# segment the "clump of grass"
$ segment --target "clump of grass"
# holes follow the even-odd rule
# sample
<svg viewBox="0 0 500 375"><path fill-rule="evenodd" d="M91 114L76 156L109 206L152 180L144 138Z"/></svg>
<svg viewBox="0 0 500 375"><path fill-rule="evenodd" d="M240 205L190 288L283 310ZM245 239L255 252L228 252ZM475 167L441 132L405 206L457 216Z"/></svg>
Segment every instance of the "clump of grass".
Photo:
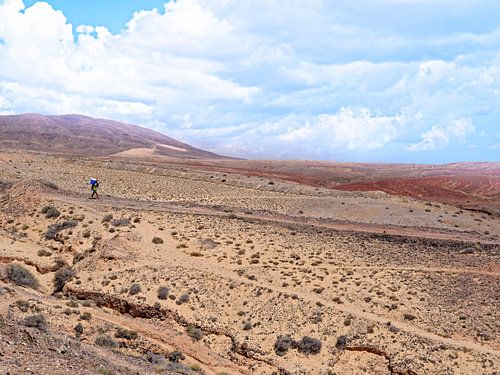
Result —
<svg viewBox="0 0 500 375"><path fill-rule="evenodd" d="M76 272L75 270L69 267L65 266L65 267L60 268L55 274L53 282L54 286L54 292L61 292L63 289L66 283L70 280L75 276Z"/></svg>
<svg viewBox="0 0 500 375"><path fill-rule="evenodd" d="M153 364L162 364L164 361L165 363L165 358L163 355L154 353L152 352L147 352L146 357L147 361Z"/></svg>
<svg viewBox="0 0 500 375"><path fill-rule="evenodd" d="M23 320L23 324L28 327L31 327L36 328L41 331L47 331L47 324L46 320L44 316L40 314L36 314L34 315L28 316Z"/></svg>
<svg viewBox="0 0 500 375"><path fill-rule="evenodd" d="M48 257L52 255L53 254L45 249L40 249L38 252L38 256L43 257Z"/></svg>
<svg viewBox="0 0 500 375"><path fill-rule="evenodd" d="M29 310L30 306L28 301L22 300L17 300L15 303L16 306L23 312L27 312Z"/></svg>
<svg viewBox="0 0 500 375"><path fill-rule="evenodd" d="M290 348L295 348L297 345L296 341L292 339L293 338L289 335L279 335L276 340L274 347L275 353L279 356L283 356L287 353Z"/></svg>
<svg viewBox="0 0 500 375"><path fill-rule="evenodd" d="M135 283L131 285L129 289L129 293L130 295L134 295L138 294L141 290L141 288L139 284Z"/></svg>
<svg viewBox="0 0 500 375"><path fill-rule="evenodd" d="M131 220L122 218L123 219L116 219L111 221L111 225L115 227L119 227L128 226L130 225L130 221Z"/></svg>
<svg viewBox="0 0 500 375"><path fill-rule="evenodd" d="M38 289L39 283L35 276L27 269L21 265L17 264L8 264L6 270L6 278L11 282L17 285L27 287L34 289Z"/></svg>
<svg viewBox="0 0 500 375"><path fill-rule="evenodd" d="M158 299L165 300L168 298L169 291L170 291L168 287L164 286L160 286L158 290Z"/></svg>
<svg viewBox="0 0 500 375"><path fill-rule="evenodd" d="M82 324L80 323L79 323L75 325L74 328L75 333L76 337L80 337L83 333L84 329Z"/></svg>
<svg viewBox="0 0 500 375"><path fill-rule="evenodd" d="M169 361L173 363L177 363L185 359L185 357L183 353L179 351L176 350L176 351L171 352L168 357Z"/></svg>
<svg viewBox="0 0 500 375"><path fill-rule="evenodd" d="M112 214L108 214L104 216L102 220L102 223L106 223L110 222L113 218L113 215Z"/></svg>
<svg viewBox="0 0 500 375"><path fill-rule="evenodd" d="M113 348L118 346L118 344L114 339L109 336L105 335L99 335L95 340L95 344L99 346L108 347L109 347Z"/></svg>
<svg viewBox="0 0 500 375"><path fill-rule="evenodd" d="M176 302L177 305L181 305L185 303L189 302L190 298L189 294L184 294L179 297L179 298Z"/></svg>
<svg viewBox="0 0 500 375"><path fill-rule="evenodd" d="M92 317L91 313L89 312L85 312L80 315L80 320L90 321Z"/></svg>
<svg viewBox="0 0 500 375"><path fill-rule="evenodd" d="M60 212L54 207L49 205L42 208L41 213L43 213L44 214L46 218L56 218L60 216Z"/></svg>
<svg viewBox="0 0 500 375"><path fill-rule="evenodd" d="M115 337L119 338L123 338L129 340L137 339L138 335L136 331L120 328L118 328L115 334Z"/></svg>
<svg viewBox="0 0 500 375"><path fill-rule="evenodd" d="M193 364L189 366L190 369L195 372L202 372L202 367L197 364Z"/></svg>
<svg viewBox="0 0 500 375"><path fill-rule="evenodd" d="M74 220L68 220L70 221L66 221L59 223L53 224L49 226L45 234L45 239L50 240L54 239L57 235L57 234L63 230L78 226L78 221Z"/></svg>
<svg viewBox="0 0 500 375"><path fill-rule="evenodd" d="M335 345L337 349L341 350L345 348L347 346L348 340L347 336L343 335L337 338L336 345Z"/></svg>
<svg viewBox="0 0 500 375"><path fill-rule="evenodd" d="M298 342L297 349L299 352L307 355L312 354L314 355L319 353L320 352L322 347L322 343L321 340L309 337L310 336L305 336Z"/></svg>
<svg viewBox="0 0 500 375"><path fill-rule="evenodd" d="M154 238L153 236L152 242L155 244L163 244L164 242L164 240L160 237L155 236Z"/></svg>
<svg viewBox="0 0 500 375"><path fill-rule="evenodd" d="M411 321L416 319L416 316L410 313L405 313L404 315L404 319L407 320Z"/></svg>
<svg viewBox="0 0 500 375"><path fill-rule="evenodd" d="M186 330L188 334L194 341L198 341L202 339L203 337L203 331L199 328L192 325L188 325L188 326L186 329Z"/></svg>

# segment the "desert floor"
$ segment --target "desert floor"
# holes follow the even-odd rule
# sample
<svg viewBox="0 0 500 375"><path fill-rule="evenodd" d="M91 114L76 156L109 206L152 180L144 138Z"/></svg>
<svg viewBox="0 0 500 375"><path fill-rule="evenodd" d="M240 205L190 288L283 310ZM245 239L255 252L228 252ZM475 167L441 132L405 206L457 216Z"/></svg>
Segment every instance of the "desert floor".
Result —
<svg viewBox="0 0 500 375"><path fill-rule="evenodd" d="M109 158L91 159L14 151L0 153L0 279L0 372L7 374L156 374L160 373L253 374L497 374L500 370L500 218L444 204L391 196L381 192L345 192L259 177L194 169L179 163L148 164ZM40 285L29 285L11 273L20 266L30 271ZM100 200L90 200L89 177L101 180ZM30 317L41 313L48 327L29 327Z"/></svg>

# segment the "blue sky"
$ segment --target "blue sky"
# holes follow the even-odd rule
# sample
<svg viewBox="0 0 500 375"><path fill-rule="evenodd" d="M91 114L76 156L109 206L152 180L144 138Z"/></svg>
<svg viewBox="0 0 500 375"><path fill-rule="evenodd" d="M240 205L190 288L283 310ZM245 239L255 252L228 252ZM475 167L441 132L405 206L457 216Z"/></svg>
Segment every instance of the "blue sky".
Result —
<svg viewBox="0 0 500 375"><path fill-rule="evenodd" d="M79 113L134 123L154 129L199 147L225 154L248 158L319 159L347 161L415 162L438 163L471 160L500 161L500 1L491 0L359 0L355 2L318 0L245 0L111 1L49 0L42 2L15 0L0 0L0 113L38 112L48 114Z"/></svg>
<svg viewBox="0 0 500 375"><path fill-rule="evenodd" d="M126 24L132 17L135 11L146 9L151 9L155 8L163 10L165 1L161 0L64 0L52 0L47 2L55 9L62 11L70 23L75 26L82 25L98 25L107 27L113 33L117 33L123 30ZM26 0L24 3L27 8L39 1L35 0Z"/></svg>

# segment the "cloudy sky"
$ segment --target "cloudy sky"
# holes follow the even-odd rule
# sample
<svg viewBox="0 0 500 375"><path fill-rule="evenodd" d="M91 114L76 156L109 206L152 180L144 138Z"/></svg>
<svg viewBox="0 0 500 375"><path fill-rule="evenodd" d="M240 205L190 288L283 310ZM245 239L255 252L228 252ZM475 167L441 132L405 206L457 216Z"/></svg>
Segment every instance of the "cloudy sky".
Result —
<svg viewBox="0 0 500 375"><path fill-rule="evenodd" d="M0 114L34 112L48 114L77 113L129 122L152 128L196 146L224 154L252 158L299 158L350 161L421 162L436 163L469 160L500 161L500 0L182 0L166 2L159 0L50 0L44 1L0 0Z"/></svg>

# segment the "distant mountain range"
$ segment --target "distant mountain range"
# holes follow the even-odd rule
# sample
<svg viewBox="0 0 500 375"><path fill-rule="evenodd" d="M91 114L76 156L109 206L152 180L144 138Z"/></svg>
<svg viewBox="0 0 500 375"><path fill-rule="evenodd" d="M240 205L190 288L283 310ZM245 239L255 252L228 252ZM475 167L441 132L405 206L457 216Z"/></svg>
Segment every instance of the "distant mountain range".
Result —
<svg viewBox="0 0 500 375"><path fill-rule="evenodd" d="M163 156L179 158L202 159L220 159L225 157L196 148L149 129L138 126L110 120L100 119L79 115L68 115L48 116L37 114L14 115L0 116L0 148L21 149L66 154L90 156L107 156L116 154L126 156Z"/></svg>

